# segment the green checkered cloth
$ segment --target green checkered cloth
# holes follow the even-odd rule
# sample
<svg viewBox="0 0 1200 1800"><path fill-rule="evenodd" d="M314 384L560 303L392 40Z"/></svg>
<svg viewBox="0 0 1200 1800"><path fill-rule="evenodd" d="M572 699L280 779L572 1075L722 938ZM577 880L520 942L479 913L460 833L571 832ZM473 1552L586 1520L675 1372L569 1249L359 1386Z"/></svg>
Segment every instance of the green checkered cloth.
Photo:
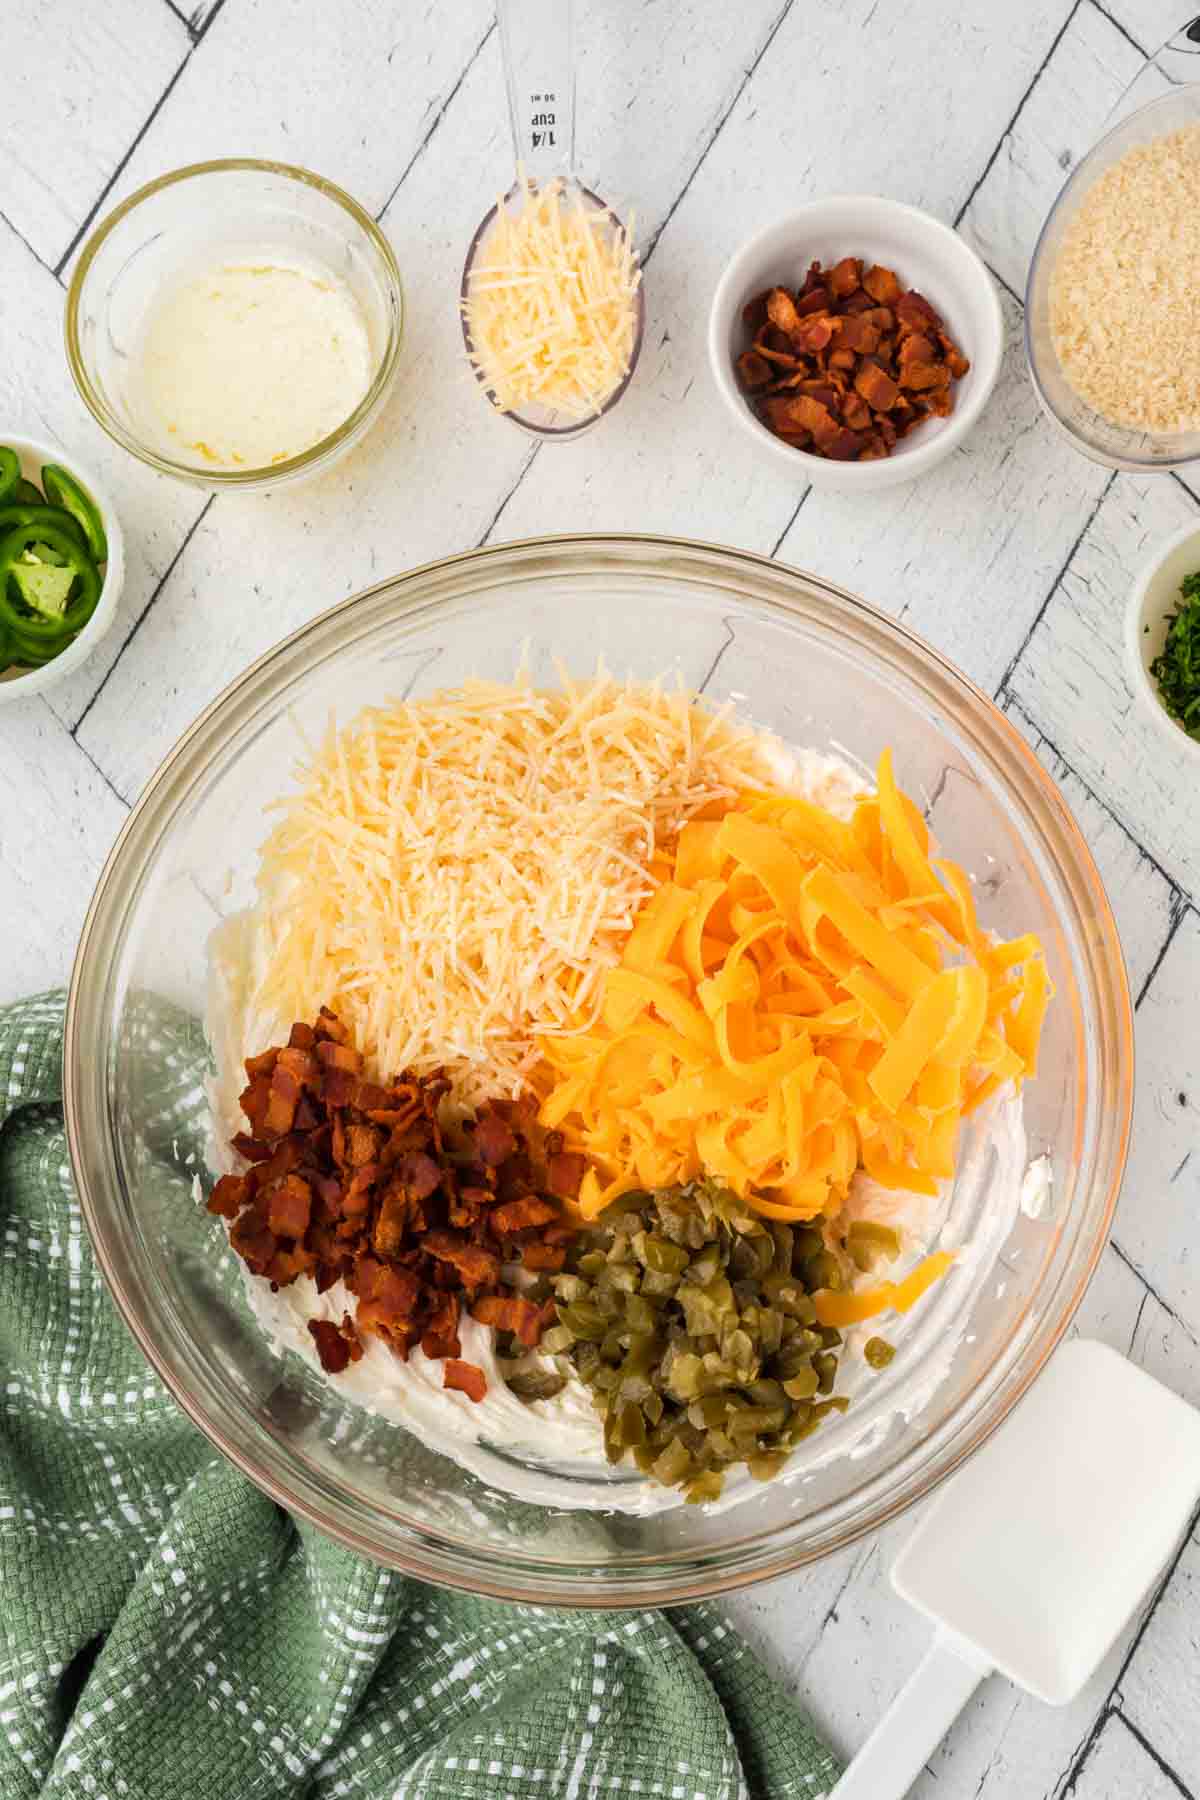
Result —
<svg viewBox="0 0 1200 1800"><path fill-rule="evenodd" d="M172 1402L119 1320L93 1262L72 1183L61 1115L62 995L49 994L0 1010L0 1365L4 1394L0 1449L0 1797L47 1795L91 1796L93 1800L511 1800L643 1796L674 1800L817 1800L837 1778L836 1762L732 1629L707 1605L669 1613L571 1612L479 1600L434 1589L360 1559L288 1516L218 1456ZM195 1092L195 1062L167 1055L183 1094Z"/></svg>

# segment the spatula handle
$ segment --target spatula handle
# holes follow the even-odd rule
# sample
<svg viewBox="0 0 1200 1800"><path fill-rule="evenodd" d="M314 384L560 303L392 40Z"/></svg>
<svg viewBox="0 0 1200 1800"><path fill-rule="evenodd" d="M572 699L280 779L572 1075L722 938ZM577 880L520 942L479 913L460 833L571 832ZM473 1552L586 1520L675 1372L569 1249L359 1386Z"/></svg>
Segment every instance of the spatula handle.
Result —
<svg viewBox="0 0 1200 1800"><path fill-rule="evenodd" d="M922 1768L991 1666L968 1644L947 1632L938 1632L925 1657L834 1788L829 1800L902 1800Z"/></svg>

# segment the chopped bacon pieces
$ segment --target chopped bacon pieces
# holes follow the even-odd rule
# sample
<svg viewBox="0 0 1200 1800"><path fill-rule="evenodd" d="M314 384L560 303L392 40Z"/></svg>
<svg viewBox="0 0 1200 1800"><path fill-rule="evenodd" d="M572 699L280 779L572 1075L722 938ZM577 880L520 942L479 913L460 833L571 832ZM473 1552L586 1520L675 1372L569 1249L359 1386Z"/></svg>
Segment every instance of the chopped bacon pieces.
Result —
<svg viewBox="0 0 1200 1800"><path fill-rule="evenodd" d="M545 1278L561 1268L576 1227L564 1219L563 1202L576 1198L586 1169L585 1158L563 1149L561 1134L541 1132L532 1103L496 1101L463 1124L461 1149L445 1145L438 1113L447 1083L406 1075L383 1085L363 1078L362 1058L338 1019L324 1008L314 1024L294 1024L287 1044L247 1060L242 1106L250 1128L231 1140L248 1167L220 1178L207 1201L210 1210L230 1221L230 1243L254 1274L280 1287L308 1274L321 1294L343 1280L356 1305L340 1325L317 1319L308 1324L323 1369L336 1375L363 1354L360 1333L371 1333L405 1359L415 1345L445 1365L445 1384L479 1401L487 1391L484 1373L459 1357L462 1310L533 1349L554 1317ZM515 1292L504 1280L504 1259L521 1263L534 1284L531 1296Z"/></svg>
<svg viewBox="0 0 1200 1800"><path fill-rule="evenodd" d="M542 1327L541 1307L536 1303L523 1297L497 1295L481 1297L472 1307L472 1315L477 1321L514 1334L522 1344L529 1348L535 1347L540 1339Z"/></svg>
<svg viewBox="0 0 1200 1800"><path fill-rule="evenodd" d="M579 1192L588 1169L587 1157L581 1155L578 1150L558 1150L545 1162L545 1182L553 1194L557 1193L561 1201L573 1201L579 1197Z"/></svg>
<svg viewBox="0 0 1200 1800"><path fill-rule="evenodd" d="M770 362L757 351L752 349L743 352L738 359L737 367L744 387L750 390L762 388L770 382L772 374Z"/></svg>
<svg viewBox="0 0 1200 1800"><path fill-rule="evenodd" d="M561 1271L564 1267L566 1254L565 1249L545 1242L532 1242L522 1248L521 1259L525 1268L532 1270L553 1273Z"/></svg>
<svg viewBox="0 0 1200 1800"><path fill-rule="evenodd" d="M224 1175L217 1182L208 1198L207 1205L209 1211L230 1220L236 1219L246 1201L247 1195L247 1183L244 1177L233 1175Z"/></svg>
<svg viewBox="0 0 1200 1800"><path fill-rule="evenodd" d="M291 1131L301 1094L301 1083L294 1071L277 1063L270 1079L268 1102L263 1122L263 1135L277 1137Z"/></svg>
<svg viewBox="0 0 1200 1800"><path fill-rule="evenodd" d="M450 1292L442 1295L437 1308L428 1322L421 1340L421 1347L425 1355L433 1359L455 1358L459 1356L461 1345L458 1333L460 1302L457 1294Z"/></svg>
<svg viewBox="0 0 1200 1800"><path fill-rule="evenodd" d="M350 1315L345 1313L340 1325L328 1320L313 1320L308 1322L308 1330L314 1339L322 1366L328 1373L335 1374L343 1372L350 1362L360 1360L363 1354L361 1342Z"/></svg>
<svg viewBox="0 0 1200 1800"><path fill-rule="evenodd" d="M855 376L855 389L874 412L886 412L892 409L899 397L899 387L879 364L865 357Z"/></svg>
<svg viewBox="0 0 1200 1800"><path fill-rule="evenodd" d="M474 1289L497 1282L500 1275L500 1257L494 1250L476 1244L447 1230L437 1230L426 1233L422 1246L426 1254L455 1267L465 1288Z"/></svg>
<svg viewBox="0 0 1200 1800"><path fill-rule="evenodd" d="M457 1390L464 1393L474 1402L482 1401L488 1391L485 1373L473 1364L454 1358L448 1358L444 1364L443 1384L445 1388Z"/></svg>
<svg viewBox="0 0 1200 1800"><path fill-rule="evenodd" d="M874 265L863 274L861 284L864 290L876 304L890 306L900 298L902 291L898 278L892 270L882 265Z"/></svg>
<svg viewBox="0 0 1200 1800"><path fill-rule="evenodd" d="M403 1154L397 1164L397 1176L413 1200L421 1201L435 1192L442 1180L442 1170L431 1156L421 1151L408 1151Z"/></svg>
<svg viewBox="0 0 1200 1800"><path fill-rule="evenodd" d="M499 1237L507 1237L559 1220L561 1209L552 1201L548 1201L536 1195L530 1195L496 1206L490 1213L489 1224L494 1234Z"/></svg>
<svg viewBox="0 0 1200 1800"><path fill-rule="evenodd" d="M312 1190L308 1182L296 1174L290 1174L269 1194L267 1227L277 1237L295 1240L303 1239L307 1231L311 1214Z"/></svg>
<svg viewBox="0 0 1200 1800"><path fill-rule="evenodd" d="M796 448L830 459L870 461L889 455L901 438L928 417L946 416L953 410L953 385L971 366L950 336L937 312L920 292L904 290L894 270L846 256L826 270L814 261L799 289L770 288L747 303L741 316L753 342L736 357L737 376L757 415L773 434Z"/></svg>
<svg viewBox="0 0 1200 1800"><path fill-rule="evenodd" d="M326 1069L336 1069L356 1074L360 1072L362 1067L362 1059L358 1052L344 1042L336 1042L329 1040L323 1040L316 1043L316 1056Z"/></svg>
<svg viewBox="0 0 1200 1800"><path fill-rule="evenodd" d="M862 264L860 259L845 256L826 275L826 284L831 294L838 299L847 298L858 290L862 284Z"/></svg>
<svg viewBox="0 0 1200 1800"><path fill-rule="evenodd" d="M477 1155L485 1167L497 1167L510 1159L516 1152L516 1139L511 1127L504 1117L490 1108L480 1111L475 1123L474 1142Z"/></svg>

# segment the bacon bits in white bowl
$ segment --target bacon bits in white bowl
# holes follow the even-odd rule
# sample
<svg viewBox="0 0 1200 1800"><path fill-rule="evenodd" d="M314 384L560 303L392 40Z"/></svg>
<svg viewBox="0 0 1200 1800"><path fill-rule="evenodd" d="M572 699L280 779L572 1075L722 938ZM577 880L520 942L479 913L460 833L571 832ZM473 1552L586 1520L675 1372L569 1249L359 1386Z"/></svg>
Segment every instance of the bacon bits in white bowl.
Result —
<svg viewBox="0 0 1200 1800"><path fill-rule="evenodd" d="M872 196L846 196L812 202L754 236L730 261L714 293L707 340L713 377L727 409L773 465L802 482L846 492L878 490L917 478L951 454L977 422L998 377L1003 347L1003 321L994 285L980 258L950 227L909 205ZM776 287L786 289L810 322L847 316L868 321L869 332L833 324L833 330L764 336L754 303ZM762 371L739 361L757 340L780 373L769 382L758 381ZM788 436L769 428L767 400L797 399L794 421L778 417ZM866 287L849 288L846 258L858 262ZM811 265L820 264L824 274L804 291ZM837 436L810 402L814 400L832 418ZM839 296L828 284L841 264L836 285L846 289ZM907 385L915 365L921 386Z"/></svg>

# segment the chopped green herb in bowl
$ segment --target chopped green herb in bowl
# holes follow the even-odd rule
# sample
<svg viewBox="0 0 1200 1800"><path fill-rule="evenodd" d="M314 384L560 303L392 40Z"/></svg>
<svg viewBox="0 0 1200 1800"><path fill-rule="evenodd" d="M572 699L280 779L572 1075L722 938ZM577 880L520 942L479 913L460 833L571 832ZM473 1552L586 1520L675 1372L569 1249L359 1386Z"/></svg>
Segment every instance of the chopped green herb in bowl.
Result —
<svg viewBox="0 0 1200 1800"><path fill-rule="evenodd" d="M1150 673L1158 686L1159 697L1164 708L1194 739L1200 740L1200 570L1185 577L1179 589L1179 602L1167 618L1167 631L1162 650L1150 664Z"/></svg>

